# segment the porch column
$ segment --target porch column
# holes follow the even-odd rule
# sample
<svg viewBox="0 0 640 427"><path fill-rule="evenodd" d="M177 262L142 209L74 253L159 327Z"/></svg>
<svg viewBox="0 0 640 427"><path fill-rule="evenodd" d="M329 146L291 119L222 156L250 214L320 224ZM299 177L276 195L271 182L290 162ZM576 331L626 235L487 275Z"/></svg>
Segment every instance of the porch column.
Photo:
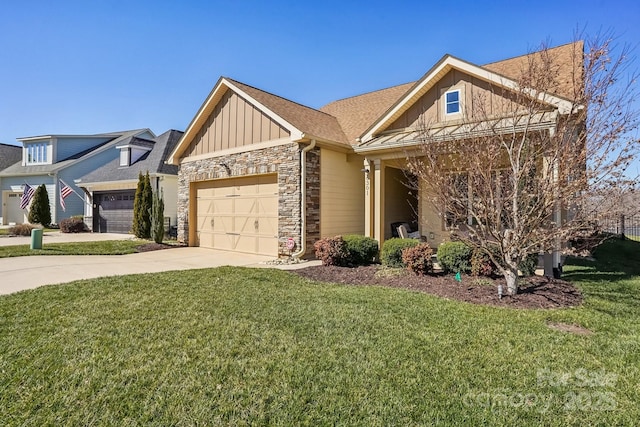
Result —
<svg viewBox="0 0 640 427"><path fill-rule="evenodd" d="M374 217L374 199L372 186L374 182L372 178L374 173L373 166L373 162L366 158L365 158L363 163L364 183L365 200L364 219L364 235L368 237L374 237L373 229Z"/></svg>
<svg viewBox="0 0 640 427"><path fill-rule="evenodd" d="M545 171L548 177L552 178L554 185L554 192L553 196L555 200L552 217L555 227L560 228L562 225L562 208L558 199L559 171L558 160L545 158L547 166ZM553 251L549 254L545 253L544 258L544 275L548 277L560 277L561 261L561 255L560 250L563 243L559 237L556 237ZM555 136L555 127L548 130L551 137Z"/></svg>
<svg viewBox="0 0 640 427"><path fill-rule="evenodd" d="M374 238L378 241L380 245L383 243L385 234L384 232L385 222L384 214L385 208L385 193L384 189L385 185L385 165L383 161L379 159L373 160L374 174Z"/></svg>

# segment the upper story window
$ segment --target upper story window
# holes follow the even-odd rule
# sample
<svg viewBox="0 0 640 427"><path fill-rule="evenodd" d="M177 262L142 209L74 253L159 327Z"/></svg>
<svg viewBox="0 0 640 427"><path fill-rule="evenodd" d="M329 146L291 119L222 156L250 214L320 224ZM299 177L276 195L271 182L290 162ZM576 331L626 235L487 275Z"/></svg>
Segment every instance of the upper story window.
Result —
<svg viewBox="0 0 640 427"><path fill-rule="evenodd" d="M130 165L130 149L128 148L121 148L120 151L120 166L122 167L126 167Z"/></svg>
<svg viewBox="0 0 640 427"><path fill-rule="evenodd" d="M44 164L49 163L49 144L45 142L38 142L34 143L29 143L25 145L26 161L26 165L33 164Z"/></svg>
<svg viewBox="0 0 640 427"><path fill-rule="evenodd" d="M445 93L445 110L446 114L453 114L461 112L460 105L460 90L455 90L449 91Z"/></svg>

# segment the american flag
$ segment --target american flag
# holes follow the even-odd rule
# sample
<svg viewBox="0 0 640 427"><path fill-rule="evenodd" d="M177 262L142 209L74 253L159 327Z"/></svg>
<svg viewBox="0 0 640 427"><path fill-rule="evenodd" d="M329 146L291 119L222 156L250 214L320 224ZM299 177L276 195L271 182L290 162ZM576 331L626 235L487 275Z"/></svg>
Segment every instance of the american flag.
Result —
<svg viewBox="0 0 640 427"><path fill-rule="evenodd" d="M30 186L26 183L24 189L22 196L21 195L20 209L25 209L28 207L31 200L35 192L35 188Z"/></svg>
<svg viewBox="0 0 640 427"><path fill-rule="evenodd" d="M64 199L68 196L73 192L72 188L65 183L61 180L59 180L60 196L60 204L64 212L66 209Z"/></svg>

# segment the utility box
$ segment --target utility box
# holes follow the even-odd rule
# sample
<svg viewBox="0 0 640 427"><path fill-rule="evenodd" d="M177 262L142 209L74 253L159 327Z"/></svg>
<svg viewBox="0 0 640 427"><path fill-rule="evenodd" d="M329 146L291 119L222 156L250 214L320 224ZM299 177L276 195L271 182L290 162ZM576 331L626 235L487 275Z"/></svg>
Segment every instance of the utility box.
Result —
<svg viewBox="0 0 640 427"><path fill-rule="evenodd" d="M31 250L38 249L42 249L43 230L41 229L33 229L31 232L31 243L30 248Z"/></svg>

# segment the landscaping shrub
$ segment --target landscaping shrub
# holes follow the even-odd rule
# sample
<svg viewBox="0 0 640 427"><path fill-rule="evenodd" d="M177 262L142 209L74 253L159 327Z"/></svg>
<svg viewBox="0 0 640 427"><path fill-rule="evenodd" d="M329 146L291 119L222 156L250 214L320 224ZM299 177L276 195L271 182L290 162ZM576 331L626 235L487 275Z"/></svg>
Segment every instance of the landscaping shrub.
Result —
<svg viewBox="0 0 640 427"><path fill-rule="evenodd" d="M32 224L26 223L24 224L18 224L11 227L8 229L9 234L19 236L30 236L33 229L44 228L38 224Z"/></svg>
<svg viewBox="0 0 640 427"><path fill-rule="evenodd" d="M475 276L482 276L489 277L493 276L497 274L497 270L495 264L491 260L489 256L483 251L477 248L472 250L471 265L471 274Z"/></svg>
<svg viewBox="0 0 640 427"><path fill-rule="evenodd" d="M79 233L87 231L88 229L86 225L83 220L83 216L73 216L73 217L62 219L59 224L60 230L63 233Z"/></svg>
<svg viewBox="0 0 640 427"><path fill-rule="evenodd" d="M433 264L432 259L433 251L427 243L421 243L416 246L407 248L402 251L402 260L408 269L418 275L422 276L433 271Z"/></svg>
<svg viewBox="0 0 640 427"><path fill-rule="evenodd" d="M456 241L445 242L440 245L437 252L437 258L439 264L445 273L455 273L460 272L465 273L471 271L471 264L472 250L469 246L462 242Z"/></svg>
<svg viewBox="0 0 640 427"><path fill-rule="evenodd" d="M421 243L416 239L410 239L392 238L385 241L382 246L381 255L381 261L383 265L390 267L403 267L405 266L402 259L402 252L404 249L414 247Z"/></svg>
<svg viewBox="0 0 640 427"><path fill-rule="evenodd" d="M150 183L149 175L147 170L146 176L139 172L139 179L134 200L134 215L132 229L135 236L139 238L151 238L151 216L153 192Z"/></svg>
<svg viewBox="0 0 640 427"><path fill-rule="evenodd" d="M315 253L316 257L321 260L324 266L329 266L333 265L338 266L345 266L348 262L348 258L349 256L345 242L341 236L336 236L331 238L326 238L318 240L314 245Z"/></svg>
<svg viewBox="0 0 640 427"><path fill-rule="evenodd" d="M343 239L346 246L346 250L348 254L348 258L347 262L352 265L367 265L372 263L378 254L378 242L372 238L360 235L352 235L343 235Z"/></svg>
<svg viewBox="0 0 640 427"><path fill-rule="evenodd" d="M164 228L164 203L162 195L162 191L158 192L153 192L152 200L151 219L151 224L150 233L155 243L162 243L164 236L165 231Z"/></svg>
<svg viewBox="0 0 640 427"><path fill-rule="evenodd" d="M538 264L538 259L539 257L537 253L533 254L529 254L526 258L522 260L518 266L518 268L523 275L524 276L530 276L534 275Z"/></svg>

